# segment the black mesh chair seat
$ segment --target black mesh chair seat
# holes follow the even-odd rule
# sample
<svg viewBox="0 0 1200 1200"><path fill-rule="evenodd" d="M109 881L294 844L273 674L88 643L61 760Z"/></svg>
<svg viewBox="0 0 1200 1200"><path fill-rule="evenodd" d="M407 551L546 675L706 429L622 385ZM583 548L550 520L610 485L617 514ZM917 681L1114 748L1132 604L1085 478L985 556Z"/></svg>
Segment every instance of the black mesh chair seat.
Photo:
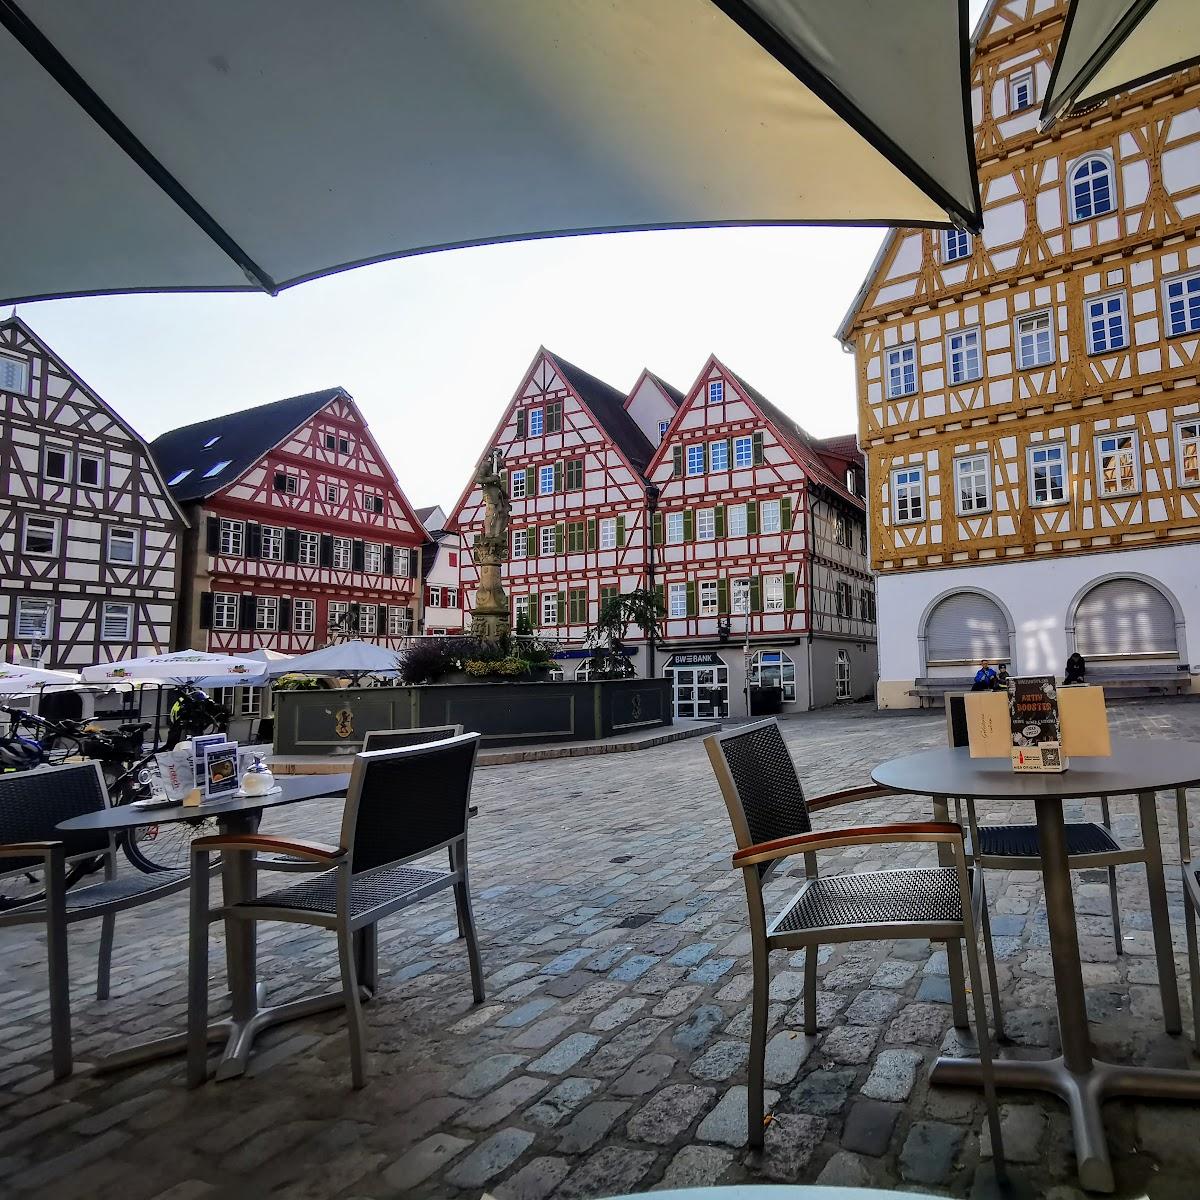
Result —
<svg viewBox="0 0 1200 1200"><path fill-rule="evenodd" d="M351 881L351 918L356 917L383 905L398 901L419 889L449 877L448 872L405 866L384 866L371 871L353 875ZM272 908L330 915L336 913L337 870L329 870L315 875L291 886L263 894L235 907L242 908Z"/></svg>
<svg viewBox="0 0 1200 1200"><path fill-rule="evenodd" d="M135 899L148 901L158 895L167 895L184 887L189 879L189 872L183 870L149 873L129 873L114 879L69 889L65 895L65 905L68 916L86 914L95 916ZM10 909L4 916L32 915L45 910L41 901L33 904Z"/></svg>
<svg viewBox="0 0 1200 1200"><path fill-rule="evenodd" d="M963 916L957 871L951 867L893 870L813 879L787 910L780 915L769 932L782 933L831 927L863 926L902 922L925 923L962 923Z"/></svg>
<svg viewBox="0 0 1200 1200"><path fill-rule="evenodd" d="M1035 824L1022 825L984 826L979 828L979 854L986 856L1018 858L1040 858L1041 850L1038 829ZM1121 846L1103 825L1091 822L1066 823L1066 847L1068 856L1110 853L1121 850Z"/></svg>

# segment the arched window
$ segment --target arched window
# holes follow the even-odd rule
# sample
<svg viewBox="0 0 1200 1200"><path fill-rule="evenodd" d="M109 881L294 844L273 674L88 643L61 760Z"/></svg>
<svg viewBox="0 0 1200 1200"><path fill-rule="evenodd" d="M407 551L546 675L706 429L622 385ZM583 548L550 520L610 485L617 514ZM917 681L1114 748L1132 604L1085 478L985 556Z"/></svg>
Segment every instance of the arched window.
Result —
<svg viewBox="0 0 1200 1200"><path fill-rule="evenodd" d="M946 597L938 603L928 615L925 628L926 666L971 665L987 659L990 663L1009 662L1008 622L997 603L988 596L973 592L959 592Z"/></svg>
<svg viewBox="0 0 1200 1200"><path fill-rule="evenodd" d="M1133 578L1117 578L1102 581L1084 595L1075 609L1075 648L1085 659L1102 658L1178 658L1178 650L1175 612L1168 598L1149 582Z"/></svg>
<svg viewBox="0 0 1200 1200"><path fill-rule="evenodd" d="M781 687L784 701L796 701L796 679L795 664L791 657L781 651L764 650L754 654L751 663L749 682L752 686Z"/></svg>
<svg viewBox="0 0 1200 1200"><path fill-rule="evenodd" d="M835 694L837 699L850 699L852 695L851 662L847 651L838 649L837 653L835 686Z"/></svg>
<svg viewBox="0 0 1200 1200"><path fill-rule="evenodd" d="M1068 196L1071 221L1082 221L1114 211L1115 207L1115 191L1112 164L1106 156L1094 155L1083 159L1072 167L1068 176Z"/></svg>

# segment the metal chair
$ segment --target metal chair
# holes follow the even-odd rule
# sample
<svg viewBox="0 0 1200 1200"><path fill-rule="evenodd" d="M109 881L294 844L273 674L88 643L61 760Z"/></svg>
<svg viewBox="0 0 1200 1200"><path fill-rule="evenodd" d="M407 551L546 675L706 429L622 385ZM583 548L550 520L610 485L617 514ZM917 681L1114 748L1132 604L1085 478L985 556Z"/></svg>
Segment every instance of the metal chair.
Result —
<svg viewBox="0 0 1200 1200"><path fill-rule="evenodd" d="M74 923L99 918L102 922L97 974L96 999L108 999L116 914L183 889L189 880L187 871L170 871L147 874L128 870L118 879L116 865L117 843L108 831L61 833L56 828L60 822L109 808L110 802L99 761L92 761L0 776L0 877L42 869L45 888L44 900L0 911L0 928L26 924L44 924L47 938L53 1074L58 1079L70 1074L73 1066L67 928ZM102 859L103 881L66 888L66 866Z"/></svg>
<svg viewBox="0 0 1200 1200"><path fill-rule="evenodd" d="M362 750L366 752L388 749L393 749L443 740L461 735L463 731L462 724L448 724L446 725L414 728L370 731L365 734Z"/></svg>
<svg viewBox="0 0 1200 1200"><path fill-rule="evenodd" d="M806 1035L816 1034L817 946L828 943L918 938L966 944L982 1075L998 1176L1004 1173L1003 1152L975 928L980 919L982 896L976 885L978 873L968 870L961 827L947 822L898 823L813 832L810 813L891 792L875 786L853 788L807 802L776 720L770 719L707 737L705 745L729 812L737 846L731 865L743 870L752 936L753 996L747 1103L748 1139L752 1149L764 1144L764 1076L769 987L769 957L771 950L805 948L804 1011ZM948 847L953 856L953 866L894 869L828 877L818 875L817 851L851 846L922 841ZM794 855L804 856L806 881L769 924L762 890L781 860Z"/></svg>
<svg viewBox="0 0 1200 1200"><path fill-rule="evenodd" d="M316 925L337 933L343 995L348 1009L353 1085L365 1085L365 1030L361 1007L360 983L373 995L377 971L377 923L388 915L419 902L445 888L453 887L460 924L466 939L475 1002L484 1000L483 978L470 900L467 860L468 805L480 735L469 734L425 745L356 755L337 846L257 834L207 837L194 840L190 933L188 1085L202 1084L207 1076L208 981L208 925L215 920L277 921ZM253 854L270 848L305 858L328 868L287 887L235 904L209 910L208 857L212 852ZM447 847L452 861L450 872L415 866L414 861Z"/></svg>
<svg viewBox="0 0 1200 1200"><path fill-rule="evenodd" d="M1200 911L1200 852L1193 857L1188 819L1187 788L1177 788L1176 795L1181 868L1183 882L1185 929L1189 963L1189 974L1195 1051L1200 1054L1200 952L1197 945L1197 915Z"/></svg>

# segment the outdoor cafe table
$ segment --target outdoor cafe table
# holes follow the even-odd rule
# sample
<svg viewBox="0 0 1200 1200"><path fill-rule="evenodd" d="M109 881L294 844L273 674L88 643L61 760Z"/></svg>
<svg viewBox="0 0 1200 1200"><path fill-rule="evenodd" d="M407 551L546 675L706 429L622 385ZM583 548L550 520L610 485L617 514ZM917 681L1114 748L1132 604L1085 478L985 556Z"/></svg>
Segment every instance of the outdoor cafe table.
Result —
<svg viewBox="0 0 1200 1200"><path fill-rule="evenodd" d="M1113 738L1111 758L1071 757L1069 769L1060 774L1018 773L1003 759L972 759L967 748L930 750L882 764L871 773L875 782L898 792L932 796L936 818L946 820L949 799L1030 800L1036 809L1062 1055L1047 1061L995 1060L997 1086L1052 1092L1069 1105L1081 1184L1089 1190L1113 1191L1114 1183L1101 1116L1101 1102L1115 1095L1200 1100L1200 1072L1147 1068L1108 1063L1093 1058L1065 838L1063 800L1137 794L1165 1026L1170 1034L1181 1032L1181 1017L1170 930L1155 798L1156 791L1194 786L1200 781L1200 745L1178 741ZM979 1085L981 1081L979 1060L941 1057L930 1076L933 1084Z"/></svg>
<svg viewBox="0 0 1200 1200"><path fill-rule="evenodd" d="M225 922L228 980L231 997L230 1016L209 1026L209 1040L227 1043L216 1076L226 1078L244 1073L256 1034L271 1026L345 1005L341 991L272 1006L265 1004L265 989L257 980L255 922L229 920ZM104 831L116 833L152 826L204 818L216 820L221 834L244 834L256 831L264 810L313 799L344 794L349 786L349 774L287 777L277 781L281 791L263 796L229 798L189 807L179 805L146 810L123 804L70 819L57 826L62 831ZM127 1047L97 1061L97 1070L110 1071L185 1052L187 1040L186 1032ZM256 892L254 853L240 852L222 854L223 903L228 905L255 898Z"/></svg>

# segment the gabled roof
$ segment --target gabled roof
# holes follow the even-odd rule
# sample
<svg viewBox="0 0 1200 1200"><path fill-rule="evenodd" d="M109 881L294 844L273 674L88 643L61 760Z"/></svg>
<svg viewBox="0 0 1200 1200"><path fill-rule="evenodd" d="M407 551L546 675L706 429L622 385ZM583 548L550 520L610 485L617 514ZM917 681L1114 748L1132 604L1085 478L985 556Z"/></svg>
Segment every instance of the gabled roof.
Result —
<svg viewBox="0 0 1200 1200"><path fill-rule="evenodd" d="M683 392L668 383L660 376L646 369L645 374L655 382L663 391L667 397L674 405L677 408L681 405L685 397Z"/></svg>
<svg viewBox="0 0 1200 1200"><path fill-rule="evenodd" d="M545 351L564 378L636 470L642 474L654 453L654 448L624 408L626 396L610 385L555 354Z"/></svg>
<svg viewBox="0 0 1200 1200"><path fill-rule="evenodd" d="M180 503L201 500L229 486L255 463L328 404L339 398L351 399L343 388L336 387L289 398L217 417L162 434L151 443L151 449L165 478L169 481L188 468L191 473L170 489ZM208 470L226 460L228 465L211 477L205 477ZM213 438L220 439L205 449Z"/></svg>
<svg viewBox="0 0 1200 1200"><path fill-rule="evenodd" d="M814 439L814 446L823 454L828 454L861 463L862 457L855 434L845 434L833 437L820 439Z"/></svg>
<svg viewBox="0 0 1200 1200"><path fill-rule="evenodd" d="M426 523L433 514L439 510L440 505L434 505L415 509L416 514L422 525L426 525Z"/></svg>

